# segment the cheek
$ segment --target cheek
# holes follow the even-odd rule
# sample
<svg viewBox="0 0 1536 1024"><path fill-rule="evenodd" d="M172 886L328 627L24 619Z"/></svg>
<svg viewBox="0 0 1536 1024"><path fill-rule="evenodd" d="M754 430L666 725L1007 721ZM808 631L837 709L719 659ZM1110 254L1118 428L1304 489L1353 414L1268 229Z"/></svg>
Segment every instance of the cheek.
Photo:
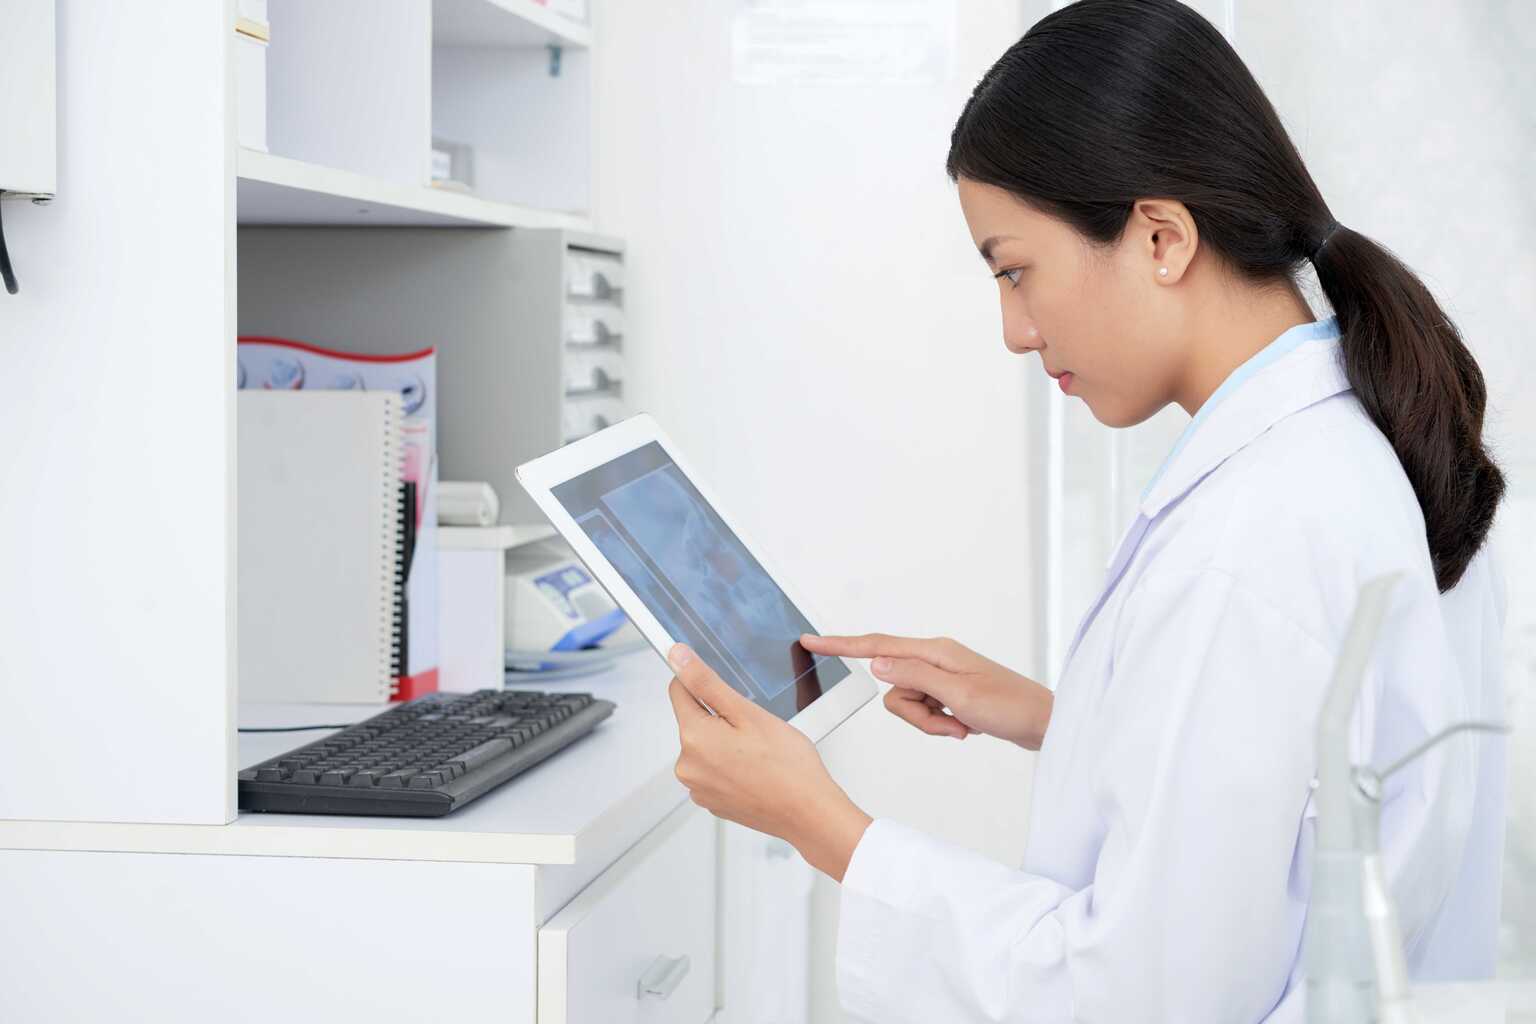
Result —
<svg viewBox="0 0 1536 1024"><path fill-rule="evenodd" d="M1155 407L1161 373L1143 331L1145 306L1115 273L1113 267L1104 267L1080 280L1071 308L1062 314L1071 318L1071 353L1063 353L1063 364L1078 376L1072 391L1083 400L1098 421L1110 427L1128 426L1142 421Z"/></svg>
<svg viewBox="0 0 1536 1024"><path fill-rule="evenodd" d="M1099 336L1107 341L1099 355L1096 379L1083 389L1083 396L1096 418L1108 427L1127 427L1141 423L1155 413L1167 402L1163 386L1163 367L1152 354L1153 347L1149 339L1135 332L1111 325L1107 333Z"/></svg>

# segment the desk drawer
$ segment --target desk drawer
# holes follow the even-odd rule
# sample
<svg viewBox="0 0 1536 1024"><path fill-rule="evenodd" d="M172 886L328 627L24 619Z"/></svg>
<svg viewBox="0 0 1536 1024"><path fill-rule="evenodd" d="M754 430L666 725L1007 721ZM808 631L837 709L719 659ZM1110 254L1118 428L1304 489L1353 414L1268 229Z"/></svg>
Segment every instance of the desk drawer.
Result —
<svg viewBox="0 0 1536 1024"><path fill-rule="evenodd" d="M677 810L540 929L538 963L538 1021L545 1024L705 1024L714 1012L715 986L716 824L712 817L690 802Z"/></svg>

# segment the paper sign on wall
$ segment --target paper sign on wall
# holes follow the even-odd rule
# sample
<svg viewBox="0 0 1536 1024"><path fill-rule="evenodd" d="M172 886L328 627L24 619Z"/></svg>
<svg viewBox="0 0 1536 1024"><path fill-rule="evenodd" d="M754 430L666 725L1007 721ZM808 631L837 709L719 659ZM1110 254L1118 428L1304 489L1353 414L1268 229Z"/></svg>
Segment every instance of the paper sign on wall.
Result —
<svg viewBox="0 0 1536 1024"><path fill-rule="evenodd" d="M738 0L733 25L733 78L740 84L884 84L937 82L951 76L956 16L955 0Z"/></svg>

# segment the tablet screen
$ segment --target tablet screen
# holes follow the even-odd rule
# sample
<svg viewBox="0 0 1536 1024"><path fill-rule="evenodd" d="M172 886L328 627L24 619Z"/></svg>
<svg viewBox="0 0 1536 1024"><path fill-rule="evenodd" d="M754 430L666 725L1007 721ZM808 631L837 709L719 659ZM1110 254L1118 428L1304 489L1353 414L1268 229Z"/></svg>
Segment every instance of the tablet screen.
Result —
<svg viewBox="0 0 1536 1024"><path fill-rule="evenodd" d="M687 644L733 688L787 720L850 673L840 659L812 654L799 643L798 636L815 630L657 442L651 442L553 487L551 492L671 636Z"/></svg>

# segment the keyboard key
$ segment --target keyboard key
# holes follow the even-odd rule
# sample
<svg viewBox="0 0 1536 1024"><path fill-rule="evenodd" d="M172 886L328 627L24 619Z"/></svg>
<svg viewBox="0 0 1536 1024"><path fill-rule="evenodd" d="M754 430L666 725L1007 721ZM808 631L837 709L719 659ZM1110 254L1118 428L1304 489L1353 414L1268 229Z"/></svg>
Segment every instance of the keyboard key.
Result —
<svg viewBox="0 0 1536 1024"><path fill-rule="evenodd" d="M299 769L294 771L289 781L302 785L312 785L318 782L319 774L316 770L309 768L307 769Z"/></svg>
<svg viewBox="0 0 1536 1024"><path fill-rule="evenodd" d="M338 786L345 785L357 769L348 767L330 770L321 774L318 781L320 785L327 785Z"/></svg>
<svg viewBox="0 0 1536 1024"><path fill-rule="evenodd" d="M281 768L275 767L259 768L256 776L257 781L266 782L279 782L284 780L285 773Z"/></svg>
<svg viewBox="0 0 1536 1024"><path fill-rule="evenodd" d="M442 773L434 771L427 771L412 776L409 781L409 789L432 789L446 781Z"/></svg>
<svg viewBox="0 0 1536 1024"><path fill-rule="evenodd" d="M514 745L509 739L497 738L482 743L454 759L452 763L457 763L467 772L472 772L478 767L512 750Z"/></svg>
<svg viewBox="0 0 1536 1024"><path fill-rule="evenodd" d="M380 770L364 769L353 773L348 782L348 786L361 787L372 787L388 772Z"/></svg>
<svg viewBox="0 0 1536 1024"><path fill-rule="evenodd" d="M379 786L386 788L405 788L411 778L420 772L418 768L408 768L395 771L385 775L379 780Z"/></svg>

